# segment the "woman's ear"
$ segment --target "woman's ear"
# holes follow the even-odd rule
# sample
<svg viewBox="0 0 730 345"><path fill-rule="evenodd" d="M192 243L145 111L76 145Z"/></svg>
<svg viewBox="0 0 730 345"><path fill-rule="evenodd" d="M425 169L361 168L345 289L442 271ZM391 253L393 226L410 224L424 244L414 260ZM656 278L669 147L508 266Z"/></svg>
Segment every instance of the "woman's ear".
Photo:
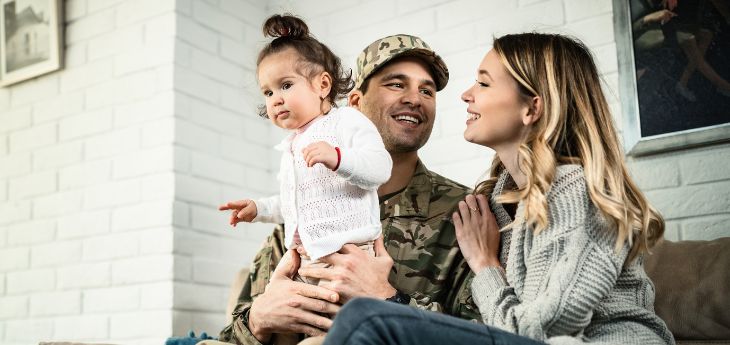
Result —
<svg viewBox="0 0 730 345"><path fill-rule="evenodd" d="M543 102L541 96L532 96L528 101L528 110L523 117L523 123L526 127L535 123L539 120L543 113Z"/></svg>

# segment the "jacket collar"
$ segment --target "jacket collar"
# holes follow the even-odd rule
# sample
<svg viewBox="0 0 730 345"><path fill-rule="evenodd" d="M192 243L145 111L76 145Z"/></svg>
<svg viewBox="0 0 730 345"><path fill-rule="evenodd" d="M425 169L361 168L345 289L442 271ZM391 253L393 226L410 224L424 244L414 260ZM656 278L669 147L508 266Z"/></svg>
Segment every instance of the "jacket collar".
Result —
<svg viewBox="0 0 730 345"><path fill-rule="evenodd" d="M297 133L291 132L278 144L274 146L274 149L278 151L285 152L290 149L292 142Z"/></svg>
<svg viewBox="0 0 730 345"><path fill-rule="evenodd" d="M423 164L419 159L412 178L406 188L400 193L383 202L380 216L381 220L391 217L427 217L433 186L433 175Z"/></svg>

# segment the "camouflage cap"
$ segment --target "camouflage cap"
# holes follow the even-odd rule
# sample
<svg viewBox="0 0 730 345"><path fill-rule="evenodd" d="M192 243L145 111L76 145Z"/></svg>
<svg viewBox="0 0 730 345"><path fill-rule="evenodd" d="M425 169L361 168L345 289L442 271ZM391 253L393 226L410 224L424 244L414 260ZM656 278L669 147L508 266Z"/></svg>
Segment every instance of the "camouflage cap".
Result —
<svg viewBox="0 0 730 345"><path fill-rule="evenodd" d="M356 64L357 72L355 80L355 89L360 89L364 81L370 76L394 58L399 57L410 56L421 59L430 67L432 75L438 91L442 90L447 84L449 77L449 72L442 58L438 55L419 37L403 34L399 34L382 38L375 41L365 48L357 58Z"/></svg>

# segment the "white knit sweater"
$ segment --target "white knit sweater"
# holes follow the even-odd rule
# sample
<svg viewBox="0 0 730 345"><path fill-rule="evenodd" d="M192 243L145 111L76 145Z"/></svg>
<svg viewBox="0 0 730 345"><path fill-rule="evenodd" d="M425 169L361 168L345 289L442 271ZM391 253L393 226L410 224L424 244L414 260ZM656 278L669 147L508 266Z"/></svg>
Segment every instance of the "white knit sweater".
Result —
<svg viewBox="0 0 730 345"><path fill-rule="evenodd" d="M376 239L381 233L377 188L390 178L392 163L390 155L385 148L381 137L373 123L357 110L349 107L334 108L326 115L316 119L302 132L294 132L275 147L282 152L280 171L278 177L280 184L280 194L267 198L255 200L258 212L255 222L285 223L285 244L290 248L294 240L294 234L297 229L303 246L313 260L337 251L346 243L360 243ZM340 147L341 160L337 171L333 171L320 164L307 168L302 152L305 146L322 140L335 147Z"/></svg>
<svg viewBox="0 0 730 345"><path fill-rule="evenodd" d="M663 321L653 311L654 287L644 270L641 257L624 267L629 247L627 243L619 253L614 250L616 237L615 225L607 221L592 202L587 191L583 168L576 165L563 165L558 167L548 197L549 227L536 235L523 223L524 203L520 201L515 216L517 225L502 232L503 262L506 256L506 273L501 267L485 269L477 273L472 283L472 294L485 323L525 336L554 344L572 344L586 342L614 344L673 344L674 340ZM502 193L506 183L513 183L507 172L503 171L495 187L491 202L491 207L501 228L509 224L512 220L503 207L493 199Z"/></svg>

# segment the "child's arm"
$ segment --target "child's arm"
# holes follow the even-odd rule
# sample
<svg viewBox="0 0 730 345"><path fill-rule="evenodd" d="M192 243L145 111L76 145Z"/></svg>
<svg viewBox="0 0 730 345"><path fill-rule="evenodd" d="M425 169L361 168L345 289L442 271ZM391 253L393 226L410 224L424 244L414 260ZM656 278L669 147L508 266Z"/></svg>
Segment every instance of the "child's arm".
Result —
<svg viewBox="0 0 730 345"><path fill-rule="evenodd" d="M218 207L220 211L233 210L229 223L235 227L238 222L258 222L275 223L280 224L284 222L281 212L279 200L279 195L269 197L256 200L247 199L229 202Z"/></svg>
<svg viewBox="0 0 730 345"><path fill-rule="evenodd" d="M372 190L376 189L390 178L392 166L391 156L385 148L380 135L373 123L357 110L350 108L344 108L340 110L346 112L342 117L337 130L338 139L342 145L337 153L334 147L324 142L319 142L309 145L303 152L309 167L321 162L351 183L363 189Z"/></svg>
<svg viewBox="0 0 730 345"><path fill-rule="evenodd" d="M251 222L260 222L280 224L284 224L284 219L281 210L280 198L279 194L268 197L254 200L258 211L256 216Z"/></svg>

